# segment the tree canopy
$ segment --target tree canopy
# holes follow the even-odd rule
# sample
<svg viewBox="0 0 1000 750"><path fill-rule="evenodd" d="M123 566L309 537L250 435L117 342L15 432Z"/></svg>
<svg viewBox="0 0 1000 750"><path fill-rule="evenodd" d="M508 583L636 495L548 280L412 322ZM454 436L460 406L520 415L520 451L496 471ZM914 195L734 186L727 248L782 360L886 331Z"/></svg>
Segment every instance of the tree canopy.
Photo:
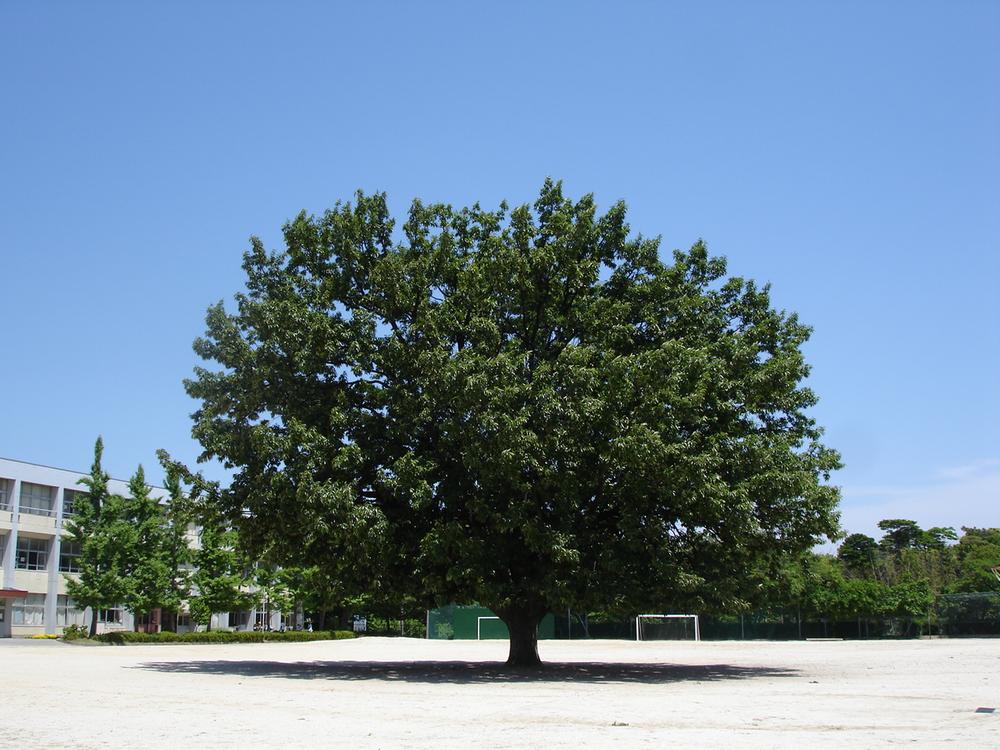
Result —
<svg viewBox="0 0 1000 750"><path fill-rule="evenodd" d="M875 554L879 549L878 545L874 539L866 535L858 533L854 533L847 536L842 542L836 555L840 560L850 571L864 574L874 569Z"/></svg>
<svg viewBox="0 0 1000 750"><path fill-rule="evenodd" d="M826 483L840 458L819 442L820 430L807 412L817 398L802 382L809 371L801 349L810 332L795 316L773 309L767 287L727 275L725 260L711 256L702 242L664 262L656 240L631 235L623 202L600 215L592 195L572 202L556 182L546 181L535 204L492 210L413 202L407 220L397 229L384 194L361 194L317 217L302 213L284 227L285 250L269 253L255 237L243 261L247 286L230 312L221 301L208 310L206 335L194 347L214 368L198 368L186 390L202 403L193 418L205 459L218 458L235 472L221 502L248 545L274 563L319 565L350 591L419 596L428 602L476 601L495 610L511 631L510 664L538 663L534 628L547 610L561 608L628 610L738 602L748 567L837 533L838 490Z"/></svg>

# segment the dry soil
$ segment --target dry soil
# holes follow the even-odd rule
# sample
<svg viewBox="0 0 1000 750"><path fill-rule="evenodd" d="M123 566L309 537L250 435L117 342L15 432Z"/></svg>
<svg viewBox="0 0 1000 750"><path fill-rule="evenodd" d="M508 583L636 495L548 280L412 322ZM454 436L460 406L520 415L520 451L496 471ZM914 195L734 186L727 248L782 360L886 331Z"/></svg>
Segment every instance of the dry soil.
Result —
<svg viewBox="0 0 1000 750"><path fill-rule="evenodd" d="M976 713L976 708L1000 707L1000 639L840 642L646 642L603 641L543 642L539 650L548 666L539 673L505 671L506 643L364 638L358 640L293 644L91 646L46 642L0 642L0 747L140 748L446 748L719 747L865 748L904 744L964 748L1000 747L1000 713Z"/></svg>

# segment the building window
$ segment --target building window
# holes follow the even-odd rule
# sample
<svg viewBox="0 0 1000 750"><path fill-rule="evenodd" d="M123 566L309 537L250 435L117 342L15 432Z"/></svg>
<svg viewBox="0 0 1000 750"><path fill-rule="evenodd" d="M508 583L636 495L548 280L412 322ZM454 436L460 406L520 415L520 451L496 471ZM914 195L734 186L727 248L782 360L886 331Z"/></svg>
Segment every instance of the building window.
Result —
<svg viewBox="0 0 1000 750"><path fill-rule="evenodd" d="M254 623L254 630L270 630L270 611L267 609L262 609L258 610L255 610Z"/></svg>
<svg viewBox="0 0 1000 750"><path fill-rule="evenodd" d="M56 488L49 486L35 484L27 482L21 482L20 512L46 516L54 516L54 500Z"/></svg>
<svg viewBox="0 0 1000 750"><path fill-rule="evenodd" d="M13 483L12 480L0 478L0 510L11 510L11 487Z"/></svg>
<svg viewBox="0 0 1000 750"><path fill-rule="evenodd" d="M121 625L123 622L123 607L119 604L118 606L110 608L98 610L98 622L103 624L114 625Z"/></svg>
<svg viewBox="0 0 1000 750"><path fill-rule="evenodd" d="M21 599L15 600L12 606L12 624L16 625L37 626L44 625L45 594L28 594L25 598Z"/></svg>
<svg viewBox="0 0 1000 750"><path fill-rule="evenodd" d="M229 611L228 626L231 628L246 628L249 620L249 612L245 611Z"/></svg>
<svg viewBox="0 0 1000 750"><path fill-rule="evenodd" d="M15 568L23 570L33 570L38 571L45 570L47 565L49 541L23 536L18 536L16 550L16 561Z"/></svg>
<svg viewBox="0 0 1000 750"><path fill-rule="evenodd" d="M76 490L65 489L63 492L63 517L69 517L75 515L77 509L80 503L86 500L88 496L87 493Z"/></svg>
<svg viewBox="0 0 1000 750"><path fill-rule="evenodd" d="M63 540L60 547L59 566L59 571L64 572L76 573L80 572L80 564L79 559L81 555L81 546L79 542L74 542Z"/></svg>
<svg viewBox="0 0 1000 750"><path fill-rule="evenodd" d="M63 627L71 625L82 626L85 624L84 620L85 611L77 608L74 600L65 595L59 595L57 599L56 625Z"/></svg>

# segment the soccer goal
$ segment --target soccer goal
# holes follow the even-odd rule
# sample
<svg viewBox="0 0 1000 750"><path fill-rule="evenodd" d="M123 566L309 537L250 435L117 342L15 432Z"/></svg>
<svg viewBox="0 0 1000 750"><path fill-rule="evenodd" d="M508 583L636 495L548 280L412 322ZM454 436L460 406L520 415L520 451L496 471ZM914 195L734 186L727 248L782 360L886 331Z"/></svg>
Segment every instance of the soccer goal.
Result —
<svg viewBox="0 0 1000 750"><path fill-rule="evenodd" d="M688 640L701 641L698 615L692 614L641 614L636 617L636 640Z"/></svg>
<svg viewBox="0 0 1000 750"><path fill-rule="evenodd" d="M479 616L477 619L477 640L483 640L483 625L484 621L490 623L495 622L500 623L500 618L496 616ZM493 630L496 628L488 628L488 630Z"/></svg>

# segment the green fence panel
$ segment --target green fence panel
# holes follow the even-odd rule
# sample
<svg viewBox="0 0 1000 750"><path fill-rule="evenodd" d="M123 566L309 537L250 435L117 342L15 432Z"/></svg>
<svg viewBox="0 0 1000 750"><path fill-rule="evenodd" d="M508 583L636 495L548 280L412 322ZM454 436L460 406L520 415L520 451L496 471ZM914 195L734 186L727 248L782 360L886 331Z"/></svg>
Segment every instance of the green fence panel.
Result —
<svg viewBox="0 0 1000 750"><path fill-rule="evenodd" d="M870 639L914 638L924 635L967 636L1000 635L1000 592L939 595L929 625L926 617L860 617L845 619L832 617L804 616L800 619L799 613L766 611L747 613L743 615L705 614L699 620L702 640L789 640L819 638ZM434 639L508 639L507 627L488 608L476 606L461 606L453 604L427 612L428 637ZM575 612L546 615L539 628L539 639L635 639L634 618L611 619L606 615L587 615Z"/></svg>
<svg viewBox="0 0 1000 750"><path fill-rule="evenodd" d="M467 640L508 639L509 633L507 628L492 611L484 607L472 605L456 605L452 604L429 611L427 618L427 637L431 639L463 639ZM555 637L555 627L553 615L548 614L539 625L539 639L551 639Z"/></svg>

